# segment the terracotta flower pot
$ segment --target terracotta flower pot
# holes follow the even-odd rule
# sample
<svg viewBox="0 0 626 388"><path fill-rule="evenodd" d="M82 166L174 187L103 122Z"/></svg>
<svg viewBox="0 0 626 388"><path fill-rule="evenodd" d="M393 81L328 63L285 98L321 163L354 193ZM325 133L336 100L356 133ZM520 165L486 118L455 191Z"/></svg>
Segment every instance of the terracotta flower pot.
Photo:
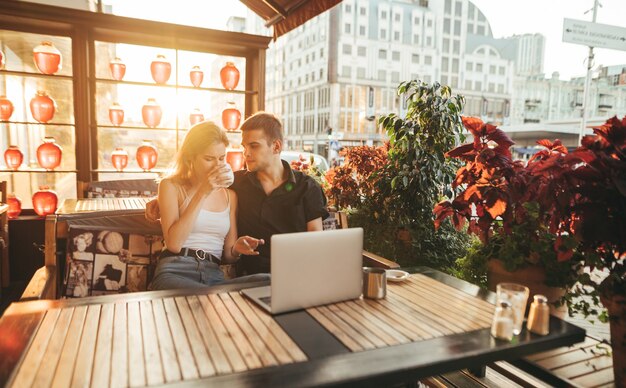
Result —
<svg viewBox="0 0 626 388"><path fill-rule="evenodd" d="M488 262L487 280L489 289L495 292L498 283L506 282L522 284L530 289L529 300L533 300L533 295L540 294L546 296L549 302L556 302L565 294L565 290L557 287L550 287L545 285L546 277L545 269L540 266L528 266L512 272L507 271L501 261L496 259L490 259ZM550 308L552 314L561 318L565 317L567 313L567 306L564 305L556 309L551 303ZM526 306L529 307L530 303Z"/></svg>
<svg viewBox="0 0 626 388"><path fill-rule="evenodd" d="M16 145L11 145L4 153L4 159L6 164L8 168L15 171L19 168L23 161L23 154Z"/></svg>
<svg viewBox="0 0 626 388"><path fill-rule="evenodd" d="M152 144L150 140L144 140L141 146L137 150L136 155L136 159L139 167L145 171L148 171L155 167L157 163L158 155L157 149Z"/></svg>
<svg viewBox="0 0 626 388"><path fill-rule="evenodd" d="M227 109L222 112L222 123L224 128L228 130L236 130L239 126L241 119L241 113L235 107L234 103L230 102Z"/></svg>
<svg viewBox="0 0 626 388"><path fill-rule="evenodd" d="M155 128L160 124L162 116L162 111L161 107L157 104L156 100L152 98L149 98L147 103L142 108L142 118L145 125L151 128Z"/></svg>
<svg viewBox="0 0 626 388"><path fill-rule="evenodd" d="M13 194L8 194L7 199L8 209L8 213L7 211L8 218L13 219L17 218L21 213L22 209L21 204L21 200Z"/></svg>
<svg viewBox="0 0 626 388"><path fill-rule="evenodd" d="M165 55L157 55L157 57L151 64L151 74L154 81L158 84L165 84L169 80L171 73L171 65L166 59Z"/></svg>
<svg viewBox="0 0 626 388"><path fill-rule="evenodd" d="M41 73L50 75L54 74L60 70L62 66L62 60L61 53L51 42L45 41L33 49L33 54L34 62L37 68Z"/></svg>
<svg viewBox="0 0 626 388"><path fill-rule="evenodd" d="M235 66L233 62L227 62L225 66L221 69L220 74L221 83L225 89L232 90L236 88L239 81L240 74L238 69Z"/></svg>
<svg viewBox="0 0 626 388"><path fill-rule="evenodd" d="M56 104L54 100L50 97L49 97L45 91L38 91L36 95L31 99L30 104L30 108L33 118L37 121L41 123L46 123L50 121L54 116L56 109Z"/></svg>
<svg viewBox="0 0 626 388"><path fill-rule="evenodd" d="M4 53L0 50L0 69L4 69L6 62L6 58Z"/></svg>
<svg viewBox="0 0 626 388"><path fill-rule="evenodd" d="M14 107L11 101L5 96L0 96L0 121L8 121L10 118L14 110Z"/></svg>
<svg viewBox="0 0 626 388"><path fill-rule="evenodd" d="M115 126L120 126L124 121L124 111L120 105L116 103L114 103L109 109L109 118L111 123Z"/></svg>
<svg viewBox="0 0 626 388"><path fill-rule="evenodd" d="M112 78L119 81L123 79L125 74L126 69L126 65L124 64L120 58L117 57L110 61L109 66L111 73Z"/></svg>
<svg viewBox="0 0 626 388"><path fill-rule="evenodd" d="M199 66L193 66L193 67L190 72L190 78L191 82L194 87L198 87L202 84L203 80L204 73L203 72L200 68Z"/></svg>
<svg viewBox="0 0 626 388"><path fill-rule="evenodd" d="M117 148L112 152L111 157L111 161L115 169L120 172L124 170L128 163L128 153L122 148Z"/></svg>
<svg viewBox="0 0 626 388"><path fill-rule="evenodd" d="M228 150L226 154L226 162L229 163L233 171L238 171L243 169L244 167L244 158L243 151L238 149L239 150Z"/></svg>
<svg viewBox="0 0 626 388"><path fill-rule="evenodd" d="M39 190L33 194L32 201L35 212L40 216L46 216L50 214L54 214L57 208L58 198L54 191L50 190L48 186L40 186Z"/></svg>
<svg viewBox="0 0 626 388"><path fill-rule="evenodd" d="M55 141L54 137L46 137L43 143L37 149L36 153L38 162L40 166L49 171L53 170L60 165L62 157L62 149Z"/></svg>
<svg viewBox="0 0 626 388"><path fill-rule="evenodd" d="M190 113L189 117L190 125L192 126L200 122L204 121L204 116L201 111L197 108L196 108Z"/></svg>
<svg viewBox="0 0 626 388"><path fill-rule="evenodd" d="M616 294L609 296L601 294L600 297L603 306L607 309L609 317L611 341L613 364L614 383L616 387L626 387L626 297Z"/></svg>

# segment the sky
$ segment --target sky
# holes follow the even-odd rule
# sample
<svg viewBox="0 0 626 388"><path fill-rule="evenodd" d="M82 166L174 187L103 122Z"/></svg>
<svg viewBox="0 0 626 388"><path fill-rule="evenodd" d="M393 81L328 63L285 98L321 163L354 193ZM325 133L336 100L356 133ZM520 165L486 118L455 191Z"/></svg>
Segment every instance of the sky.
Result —
<svg viewBox="0 0 626 388"><path fill-rule="evenodd" d="M544 73L549 77L553 71L558 71L561 79L570 79L571 77L584 76L586 72L586 61L588 54L588 47L569 43L562 42L563 19L567 18L588 21L592 21L592 12L584 13L593 8L594 0L471 0L485 15L491 26L494 37L498 38L510 36L514 34L533 33L540 33L546 37L546 45L544 65ZM598 9L596 22L626 28L626 0L599 0L603 7ZM598 65L626 65L626 51L622 51L594 48L595 60L594 70Z"/></svg>
<svg viewBox="0 0 626 388"><path fill-rule="evenodd" d="M540 33L546 37L544 72L549 78L554 71L558 71L562 80L585 75L588 50L586 46L562 42L563 19L568 18L588 21L592 20L592 12L584 13L593 7L594 0L471 0L485 15L491 26L494 37L498 38L527 33ZM230 15L246 16L246 7L238 0L176 0L178 12L172 12L170 0L105 0L105 4L112 4L115 8L115 13L122 15L139 15L143 18L210 28L225 29L226 21ZM626 0L600 0L602 7L598 9L597 22L626 28ZM626 64L626 51L620 51L597 48L595 52L595 68L599 65L617 65ZM218 1L220 6L214 5Z"/></svg>

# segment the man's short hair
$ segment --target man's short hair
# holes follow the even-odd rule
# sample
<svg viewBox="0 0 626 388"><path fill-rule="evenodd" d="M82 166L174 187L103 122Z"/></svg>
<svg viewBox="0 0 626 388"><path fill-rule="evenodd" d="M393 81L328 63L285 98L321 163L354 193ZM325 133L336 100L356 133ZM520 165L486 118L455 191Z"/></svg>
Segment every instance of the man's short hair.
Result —
<svg viewBox="0 0 626 388"><path fill-rule="evenodd" d="M240 128L242 132L249 130L253 130L262 129L269 143L278 140L283 144L283 134L282 125L279 119L273 114L265 112L257 112L244 121Z"/></svg>

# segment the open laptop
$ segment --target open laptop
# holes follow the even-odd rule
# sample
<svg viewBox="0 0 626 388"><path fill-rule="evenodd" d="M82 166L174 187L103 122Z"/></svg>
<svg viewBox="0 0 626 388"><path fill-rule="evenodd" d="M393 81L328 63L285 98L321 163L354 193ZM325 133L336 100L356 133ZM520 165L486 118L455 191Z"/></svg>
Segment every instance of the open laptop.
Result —
<svg viewBox="0 0 626 388"><path fill-rule="evenodd" d="M295 233L274 235L271 240L271 286L243 289L241 293L272 314L276 314L336 302L357 298L361 295L362 283L362 259L363 231L360 227L328 231Z"/></svg>

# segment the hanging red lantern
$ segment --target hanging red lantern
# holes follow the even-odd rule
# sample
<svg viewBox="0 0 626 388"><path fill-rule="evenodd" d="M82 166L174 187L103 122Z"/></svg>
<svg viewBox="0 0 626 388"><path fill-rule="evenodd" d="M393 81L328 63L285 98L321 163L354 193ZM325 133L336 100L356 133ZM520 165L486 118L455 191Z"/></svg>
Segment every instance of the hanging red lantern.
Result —
<svg viewBox="0 0 626 388"><path fill-rule="evenodd" d="M124 121L124 111L121 106L117 103L113 103L111 107L109 109L109 118L111 123L115 126L120 126Z"/></svg>
<svg viewBox="0 0 626 388"><path fill-rule="evenodd" d="M22 210L21 204L21 200L13 194L8 194L7 199L8 209L7 214L9 219L16 219L20 214Z"/></svg>
<svg viewBox="0 0 626 388"><path fill-rule="evenodd" d="M232 149L227 151L226 156L226 160L230 165L233 171L238 171L244 169L244 158L243 151L239 149Z"/></svg>
<svg viewBox="0 0 626 388"><path fill-rule="evenodd" d="M191 82L194 87L198 87L202 84L203 80L204 73L203 72L200 68L199 66L193 66L193 67L190 72L190 78Z"/></svg>
<svg viewBox="0 0 626 388"><path fill-rule="evenodd" d="M36 153L38 162L40 166L49 171L53 170L60 165L62 157L62 149L55 141L54 137L46 137L41 145L37 149Z"/></svg>
<svg viewBox="0 0 626 388"><path fill-rule="evenodd" d="M5 56L4 54L0 49L0 69L4 69L6 62Z"/></svg>
<svg viewBox="0 0 626 388"><path fill-rule="evenodd" d="M62 66L62 60L61 53L51 42L45 41L33 49L34 62L37 68L41 73L50 75L54 74L60 70Z"/></svg>
<svg viewBox="0 0 626 388"><path fill-rule="evenodd" d="M128 153L122 148L117 148L112 152L111 157L111 161L115 169L120 172L124 170L128 163Z"/></svg>
<svg viewBox="0 0 626 388"><path fill-rule="evenodd" d="M189 117L190 125L192 126L200 122L204 121L204 116L201 111L197 108L196 108L190 113Z"/></svg>
<svg viewBox="0 0 626 388"><path fill-rule="evenodd" d="M239 126L241 119L241 113L235 107L234 102L228 102L228 108L222 112L222 123L224 128L228 130L236 130Z"/></svg>
<svg viewBox="0 0 626 388"><path fill-rule="evenodd" d="M54 191L50 190L48 186L40 186L39 190L33 194L32 201L35 212L40 216L46 216L50 214L54 214L57 208L58 198Z"/></svg>
<svg viewBox="0 0 626 388"><path fill-rule="evenodd" d="M240 74L238 69L235 66L233 62L227 62L225 66L221 69L220 73L221 83L225 89L232 90L236 88L239 81Z"/></svg>
<svg viewBox="0 0 626 388"><path fill-rule="evenodd" d="M4 153L4 159L6 164L8 168L15 171L19 168L23 161L23 154L16 145L11 145Z"/></svg>
<svg viewBox="0 0 626 388"><path fill-rule="evenodd" d="M126 65L124 64L120 58L117 57L110 61L109 66L111 72L112 78L119 81L123 79L125 74L126 69Z"/></svg>
<svg viewBox="0 0 626 388"><path fill-rule="evenodd" d="M155 167L157 163L158 155L157 149L152 144L150 140L144 140L141 145L137 150L136 155L136 159L138 163L139 167L145 171L148 171Z"/></svg>
<svg viewBox="0 0 626 388"><path fill-rule="evenodd" d="M162 116L162 110L160 106L159 106L154 98L149 98L147 103L142 107L142 118L145 125L151 128L157 127L160 123Z"/></svg>
<svg viewBox="0 0 626 388"><path fill-rule="evenodd" d="M41 123L46 123L50 121L54 116L56 109L56 104L54 100L50 97L49 97L45 91L38 91L36 95L31 99L30 104L30 108L33 118L37 121Z"/></svg>
<svg viewBox="0 0 626 388"><path fill-rule="evenodd" d="M165 55L157 55L157 57L151 64L151 73L152 77L157 84L165 84L169 80L171 72L171 65L166 59Z"/></svg>
<svg viewBox="0 0 626 388"><path fill-rule="evenodd" d="M14 110L14 108L12 103L7 97L3 95L4 96L0 96L0 121L8 121L10 118Z"/></svg>

